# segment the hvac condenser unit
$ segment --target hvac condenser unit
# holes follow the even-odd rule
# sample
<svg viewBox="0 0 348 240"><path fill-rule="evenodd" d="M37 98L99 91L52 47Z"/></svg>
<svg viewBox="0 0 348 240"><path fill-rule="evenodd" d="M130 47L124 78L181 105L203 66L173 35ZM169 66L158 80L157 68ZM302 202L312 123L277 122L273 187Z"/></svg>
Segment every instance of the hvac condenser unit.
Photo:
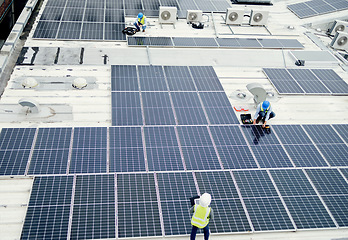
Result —
<svg viewBox="0 0 348 240"><path fill-rule="evenodd" d="M340 50L344 50L348 51L348 33L338 31L332 41L330 45L332 48Z"/></svg>
<svg viewBox="0 0 348 240"><path fill-rule="evenodd" d="M225 18L226 24L231 25L241 25L243 21L244 15L244 9L240 9L228 8L226 12L226 16Z"/></svg>
<svg viewBox="0 0 348 240"><path fill-rule="evenodd" d="M159 23L175 23L177 19L177 8L175 7L164 7L160 6L159 9Z"/></svg>
<svg viewBox="0 0 348 240"><path fill-rule="evenodd" d="M201 22L202 20L203 11L199 10L187 10L187 19L186 17L187 22Z"/></svg>
<svg viewBox="0 0 348 240"><path fill-rule="evenodd" d="M249 24L253 26L263 26L267 24L269 12L267 11L255 10L251 10L251 14Z"/></svg>
<svg viewBox="0 0 348 240"><path fill-rule="evenodd" d="M331 35L335 36L335 34L339 31L344 32L348 32L348 22L344 21L336 20L335 21L333 25L329 31L328 34Z"/></svg>

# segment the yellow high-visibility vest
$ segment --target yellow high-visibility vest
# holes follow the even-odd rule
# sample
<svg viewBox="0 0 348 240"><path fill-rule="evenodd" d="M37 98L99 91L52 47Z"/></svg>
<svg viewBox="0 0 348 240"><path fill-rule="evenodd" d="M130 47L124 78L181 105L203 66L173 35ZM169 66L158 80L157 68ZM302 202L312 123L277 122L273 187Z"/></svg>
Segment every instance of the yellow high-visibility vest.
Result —
<svg viewBox="0 0 348 240"><path fill-rule="evenodd" d="M263 107L262 108L263 103L262 101L260 108L261 111L264 111ZM270 104L269 106L265 111L266 113L270 108Z"/></svg>
<svg viewBox="0 0 348 240"><path fill-rule="evenodd" d="M203 228L207 226L209 222L209 216L211 209L210 207L203 207L199 205L195 205L194 208L194 213L192 217L191 224L199 228Z"/></svg>
<svg viewBox="0 0 348 240"><path fill-rule="evenodd" d="M139 21L141 25L144 25L145 23L145 18L147 17L143 16L142 18L138 18L138 23Z"/></svg>

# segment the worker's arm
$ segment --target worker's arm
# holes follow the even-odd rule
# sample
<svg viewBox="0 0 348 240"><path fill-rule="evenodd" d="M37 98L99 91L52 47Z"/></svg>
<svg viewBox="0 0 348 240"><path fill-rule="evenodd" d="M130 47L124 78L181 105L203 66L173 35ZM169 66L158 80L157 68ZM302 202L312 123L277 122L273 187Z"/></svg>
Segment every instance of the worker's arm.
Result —
<svg viewBox="0 0 348 240"><path fill-rule="evenodd" d="M265 117L265 120L262 126L263 127L265 127L267 122L269 119L270 115L272 111L272 107L271 105Z"/></svg>
<svg viewBox="0 0 348 240"><path fill-rule="evenodd" d="M194 206L192 206L189 210L190 214L194 213Z"/></svg>
<svg viewBox="0 0 348 240"><path fill-rule="evenodd" d="M254 126L256 123L256 119L257 119L261 109L261 105L259 104L258 104L255 115L253 121Z"/></svg>
<svg viewBox="0 0 348 240"><path fill-rule="evenodd" d="M212 208L211 207L209 218L211 220L213 220L214 216L214 213Z"/></svg>

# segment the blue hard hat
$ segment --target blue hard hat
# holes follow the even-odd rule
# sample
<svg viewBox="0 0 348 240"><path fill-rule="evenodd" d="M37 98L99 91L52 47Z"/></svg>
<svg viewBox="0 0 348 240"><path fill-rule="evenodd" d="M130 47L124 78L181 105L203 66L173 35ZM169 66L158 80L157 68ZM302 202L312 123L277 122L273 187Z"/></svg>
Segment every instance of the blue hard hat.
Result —
<svg viewBox="0 0 348 240"><path fill-rule="evenodd" d="M143 17L143 13L139 13L138 16L138 18L142 18Z"/></svg>
<svg viewBox="0 0 348 240"><path fill-rule="evenodd" d="M268 101L264 101L262 104L262 108L265 109L266 109L270 106L270 102Z"/></svg>

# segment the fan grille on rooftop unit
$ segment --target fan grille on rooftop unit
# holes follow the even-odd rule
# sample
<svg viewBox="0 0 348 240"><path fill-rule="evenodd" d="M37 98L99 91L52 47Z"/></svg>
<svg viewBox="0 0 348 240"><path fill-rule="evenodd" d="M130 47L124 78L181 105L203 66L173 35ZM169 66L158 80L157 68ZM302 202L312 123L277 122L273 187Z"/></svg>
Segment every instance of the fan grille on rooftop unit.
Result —
<svg viewBox="0 0 348 240"><path fill-rule="evenodd" d="M338 31L344 31L345 30L345 26L343 25L338 25L335 29L336 33Z"/></svg>
<svg viewBox="0 0 348 240"><path fill-rule="evenodd" d="M235 21L237 20L239 16L238 13L234 12L230 13L228 17L230 21L234 22Z"/></svg>
<svg viewBox="0 0 348 240"><path fill-rule="evenodd" d="M260 13L256 13L253 17L253 19L255 22L259 22L262 21L263 17L264 16Z"/></svg>
<svg viewBox="0 0 348 240"><path fill-rule="evenodd" d="M339 38L337 42L337 43L339 46L343 46L347 43L348 39L346 36L342 36L344 37Z"/></svg>
<svg viewBox="0 0 348 240"><path fill-rule="evenodd" d="M163 20L167 20L170 19L171 15L172 14L168 11L164 11L161 13L161 17Z"/></svg>
<svg viewBox="0 0 348 240"><path fill-rule="evenodd" d="M189 14L189 18L188 16L189 20L191 20L192 21L197 19L198 15L196 14L198 13L192 12L190 13Z"/></svg>

